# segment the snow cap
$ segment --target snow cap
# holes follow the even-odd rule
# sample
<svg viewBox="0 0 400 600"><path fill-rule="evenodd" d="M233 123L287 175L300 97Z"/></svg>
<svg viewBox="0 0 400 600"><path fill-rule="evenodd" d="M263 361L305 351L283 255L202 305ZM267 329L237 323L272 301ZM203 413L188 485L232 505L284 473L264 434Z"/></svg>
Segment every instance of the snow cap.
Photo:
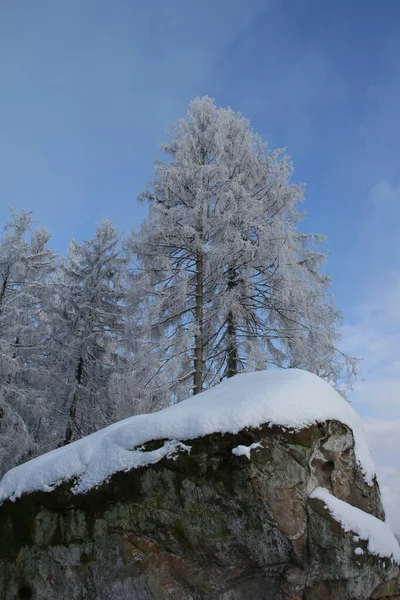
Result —
<svg viewBox="0 0 400 600"><path fill-rule="evenodd" d="M244 373L224 381L215 387L159 412L135 416L116 423L69 445L40 456L9 471L0 482L0 503L8 498L14 500L23 494L38 490L49 491L61 483L72 479L76 480L72 493L83 493L99 485L115 473L152 464L166 456L172 456L174 452L189 450L181 441L193 439L216 432L235 434L247 427L256 428L264 424L278 425L297 430L329 420L336 420L351 428L354 434L356 459L363 472L366 481L371 485L375 472L374 466L360 418L348 402L325 381L314 374L298 369L287 369ZM162 448L149 452L143 451L140 446L152 440L169 440Z"/></svg>

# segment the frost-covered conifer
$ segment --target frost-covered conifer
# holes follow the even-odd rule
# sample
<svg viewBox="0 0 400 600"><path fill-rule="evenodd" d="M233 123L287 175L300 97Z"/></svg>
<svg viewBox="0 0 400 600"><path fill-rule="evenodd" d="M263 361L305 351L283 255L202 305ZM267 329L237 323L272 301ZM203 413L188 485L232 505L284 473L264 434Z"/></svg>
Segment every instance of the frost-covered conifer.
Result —
<svg viewBox="0 0 400 600"><path fill-rule="evenodd" d="M112 422L115 414L114 398L109 395L110 377L115 376L120 366L120 345L123 335L123 303L125 295L124 279L126 275L127 260L120 247L120 237L110 221L103 221L97 228L95 237L80 244L73 240L69 248L67 258L61 261L59 273L55 286L53 327L54 352L56 359L54 364L55 378L59 385L60 413L64 423L61 441L67 443Z"/></svg>
<svg viewBox="0 0 400 600"><path fill-rule="evenodd" d="M54 267L54 255L46 246L50 236L44 227L33 228L32 214L23 210L19 215L11 210L11 221L5 226L4 233L0 240L0 463L2 472L13 466L23 459L35 453L43 438L43 434L49 409L47 368L46 361L48 348L45 316L48 298L47 291L47 282L49 274Z"/></svg>
<svg viewBox="0 0 400 600"><path fill-rule="evenodd" d="M297 228L302 216L297 207L303 196L303 187L291 183L292 165L283 151L270 152L243 117L229 109L218 109L210 98L205 97L192 102L186 119L179 120L169 143L162 145L168 160L155 163L155 178L141 198L148 203L149 217L131 241L138 263L138 272L135 285L138 303L143 308L142 339L144 373L147 357L157 356L157 369L146 369L150 381L159 378L159 391L169 388L174 399L182 399L192 389L194 394L240 371L266 368L271 365L282 367L296 366L318 373L336 385L341 378L350 380L356 363L337 350L339 313L334 308L329 290L329 279L321 272L326 256L318 249L323 236L300 234Z"/></svg>

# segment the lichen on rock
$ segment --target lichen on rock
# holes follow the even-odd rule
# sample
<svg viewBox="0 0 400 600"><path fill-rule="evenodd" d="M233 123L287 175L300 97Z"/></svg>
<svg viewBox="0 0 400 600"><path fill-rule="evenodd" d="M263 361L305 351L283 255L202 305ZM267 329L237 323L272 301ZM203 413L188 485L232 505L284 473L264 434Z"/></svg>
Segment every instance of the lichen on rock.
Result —
<svg viewBox="0 0 400 600"><path fill-rule="evenodd" d="M339 422L328 422L296 432L277 426L243 430L237 434L213 434L190 441L191 452L180 451L175 459L165 457L156 464L116 474L97 488L81 495L71 494L71 482L52 491L27 494L14 502L6 501L0 508L0 597L9 600L17 597L22 585L32 590L32 599L52 598L133 599L245 598L264 599L356 599L396 597L397 565L368 554L358 555L353 551L363 543L350 532L345 533L318 499L309 500L310 489L317 486L327 487L333 495L382 519L383 512L377 483L367 484L355 462L351 431ZM231 450L239 445L247 446L262 443L250 457L233 455ZM380 589L385 591L385 596L376 595Z"/></svg>
<svg viewBox="0 0 400 600"><path fill-rule="evenodd" d="M141 442L139 452L157 456L159 460L115 472L98 484L78 494L76 477L23 494L13 500L6 498L0 506L0 598L6 600L18 598L48 599L133 600L252 600L375 600L399 597L398 566L390 557L368 552L368 543L358 531L353 531L336 519L321 497L311 497L315 488L324 488L335 498L381 520L385 519L376 478L366 476L359 459L352 429L342 421L330 418L295 427L269 420L233 431L219 431L184 438L184 442L159 436Z"/></svg>

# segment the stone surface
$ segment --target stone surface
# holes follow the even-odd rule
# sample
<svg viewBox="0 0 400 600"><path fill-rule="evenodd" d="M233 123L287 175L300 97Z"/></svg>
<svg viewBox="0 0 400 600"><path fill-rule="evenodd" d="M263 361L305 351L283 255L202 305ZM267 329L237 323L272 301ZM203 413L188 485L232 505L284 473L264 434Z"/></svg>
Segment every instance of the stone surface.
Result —
<svg viewBox="0 0 400 600"><path fill-rule="evenodd" d="M190 455L182 451L175 459L165 459L154 465L114 475L108 482L84 495L71 495L71 481L49 493L39 492L25 495L14 503L7 501L0 508L0 599L30 598L41 600L149 600L158 599L185 600L210 599L355 600L399 598L398 567L365 553L359 557L353 553L357 545L367 549L364 541L354 542L352 532L345 533L329 514L320 500L307 498L316 486L326 487L337 497L382 519L384 515L377 484L368 487L355 464L353 436L348 428L334 421L294 432L277 427L244 430L238 434L215 434L187 442L192 447ZM250 458L232 455L232 449L239 445L248 445L260 441L263 447L252 450ZM146 451L162 446L163 440L146 444Z"/></svg>

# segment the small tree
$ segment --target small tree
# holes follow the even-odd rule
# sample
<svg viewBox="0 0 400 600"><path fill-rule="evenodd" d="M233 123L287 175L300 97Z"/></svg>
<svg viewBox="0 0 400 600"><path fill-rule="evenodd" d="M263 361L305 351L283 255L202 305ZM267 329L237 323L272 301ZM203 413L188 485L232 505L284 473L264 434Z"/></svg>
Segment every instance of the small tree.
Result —
<svg viewBox="0 0 400 600"><path fill-rule="evenodd" d="M138 263L136 288L144 316L142 334L144 346L152 347L152 339L162 348L158 373L164 372L175 399L188 395L190 384L194 393L240 371L264 368L271 364L282 367L299 366L321 374L334 383L353 374L354 361L337 351L339 313L334 309L329 292L329 279L320 271L326 256L317 249L323 237L298 233L297 226L302 216L297 207L303 196L303 187L291 183L292 167L288 158L280 151L271 152L240 115L229 109L218 109L209 97L191 102L187 119L178 122L170 143L162 145L169 161L156 163L156 176L150 188L141 195L149 207L149 218L131 241Z"/></svg>
<svg viewBox="0 0 400 600"><path fill-rule="evenodd" d="M125 295L124 278L126 274L127 260L119 246L120 238L110 221L104 221L97 228L95 237L80 244L74 240L70 245L67 258L61 261L58 277L55 283L53 330L56 379L60 384L62 400L61 413L64 417L65 428L62 440L65 444L112 422L115 410L114 399L110 397L109 386L111 378L120 365L119 346L123 337L123 303Z"/></svg>
<svg viewBox="0 0 400 600"><path fill-rule="evenodd" d="M23 210L19 215L11 210L11 220L5 227L4 233L0 241L0 455L1 471L7 470L28 456L36 452L38 445L43 441L42 435L49 406L47 402L46 336L44 316L46 310L48 277L54 266L54 254L45 247L50 237L44 227L33 228L32 214Z"/></svg>

